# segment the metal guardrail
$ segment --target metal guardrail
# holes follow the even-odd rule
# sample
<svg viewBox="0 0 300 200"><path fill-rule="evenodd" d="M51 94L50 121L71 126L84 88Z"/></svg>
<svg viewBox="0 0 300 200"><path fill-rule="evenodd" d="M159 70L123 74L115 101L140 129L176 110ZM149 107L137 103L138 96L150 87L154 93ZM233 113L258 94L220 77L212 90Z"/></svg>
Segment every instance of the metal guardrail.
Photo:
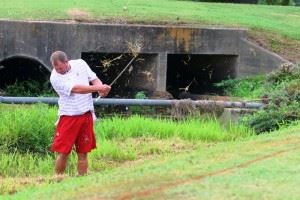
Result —
<svg viewBox="0 0 300 200"><path fill-rule="evenodd" d="M203 100L198 100L194 101L190 100L174 100L152 99L125 99L107 98L103 98L98 100L94 99L94 105L98 106L99 105L112 105L135 106L169 106L176 105L176 103L185 102L190 102L196 106L211 106L215 105L218 106L222 106L226 108L239 108L258 109L263 108L264 104L256 102L233 101L225 101ZM0 103L13 104L28 104L39 103L54 104L58 104L58 97L12 97L0 96Z"/></svg>

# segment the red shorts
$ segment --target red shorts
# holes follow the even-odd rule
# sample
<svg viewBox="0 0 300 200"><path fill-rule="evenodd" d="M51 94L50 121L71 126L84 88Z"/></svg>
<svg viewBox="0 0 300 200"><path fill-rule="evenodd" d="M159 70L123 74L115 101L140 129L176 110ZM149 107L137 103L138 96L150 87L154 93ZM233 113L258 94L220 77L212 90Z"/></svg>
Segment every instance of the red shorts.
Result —
<svg viewBox="0 0 300 200"><path fill-rule="evenodd" d="M74 143L75 145L77 153L89 153L92 149L96 148L96 141L94 132L93 127L93 120L91 112L88 112L82 115L70 116L64 115L60 117L59 122L57 126L51 151L67 154L71 153Z"/></svg>

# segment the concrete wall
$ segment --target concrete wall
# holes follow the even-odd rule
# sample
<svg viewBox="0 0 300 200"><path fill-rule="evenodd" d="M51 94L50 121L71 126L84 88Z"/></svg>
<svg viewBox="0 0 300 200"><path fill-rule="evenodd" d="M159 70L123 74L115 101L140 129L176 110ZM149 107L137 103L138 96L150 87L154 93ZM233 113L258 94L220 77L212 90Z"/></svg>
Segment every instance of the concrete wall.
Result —
<svg viewBox="0 0 300 200"><path fill-rule="evenodd" d="M268 72L275 69L281 64L288 61L281 58L277 55L260 48L246 40L246 30L242 29L214 28L201 28L165 26L127 25L115 25L84 23L37 22L11 21L0 21L0 61L12 56L26 56L36 59L47 68L51 71L51 66L49 62L49 58L52 52L56 50L61 50L66 52L71 58L80 58L82 52L118 53L128 53L128 42L134 43L137 42L142 45L141 53L157 55L151 58L153 63L155 61L155 69L152 69L154 82L152 87L159 91L166 90L167 54L193 54L238 56L238 62L236 65L237 76L241 76Z"/></svg>
<svg viewBox="0 0 300 200"><path fill-rule="evenodd" d="M269 72L275 69L282 64L290 61L286 60L278 55L263 48L258 46L255 44L249 41L245 38L242 38L240 44L239 51L238 56L239 54L239 59L238 76L244 76L254 74L264 74Z"/></svg>

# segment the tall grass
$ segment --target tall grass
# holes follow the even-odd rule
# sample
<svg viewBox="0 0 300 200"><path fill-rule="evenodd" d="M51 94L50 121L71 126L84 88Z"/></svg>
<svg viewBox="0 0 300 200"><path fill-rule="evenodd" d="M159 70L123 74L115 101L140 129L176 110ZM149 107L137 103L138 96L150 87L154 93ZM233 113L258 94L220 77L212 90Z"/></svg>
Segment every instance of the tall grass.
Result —
<svg viewBox="0 0 300 200"><path fill-rule="evenodd" d="M95 129L97 140L97 149L91 153L89 157L91 170L96 171L113 166L119 163L126 161L134 160L139 157L151 154L156 154L173 152L177 151L178 143L184 143L183 148L191 143L198 141L226 141L248 136L252 134L251 130L232 124L224 126L214 118L193 118L181 121L176 121L169 119L157 119L144 117L135 115L128 118L122 118L117 116L98 120L95 125ZM53 153L49 152L49 148L52 142L55 128L54 123L57 118L57 107L49 106L41 104L27 106L13 105L5 105L1 104L0 109L0 176L6 177L11 176L28 176L44 174L53 174L55 157ZM74 175L76 172L76 155L74 152L70 157L67 174Z"/></svg>
<svg viewBox="0 0 300 200"><path fill-rule="evenodd" d="M52 136L54 132L54 123L57 117L57 107L51 107L41 104L32 106L10 106L0 105L0 147L2 151L6 150L10 152L16 150L23 153L30 152L39 153L43 153L47 152L50 146L52 140Z"/></svg>
<svg viewBox="0 0 300 200"><path fill-rule="evenodd" d="M96 122L95 127L96 137L101 140L121 139L143 137L154 137L160 139L164 139L172 137L178 137L185 140L220 141L232 140L233 139L250 135L251 131L236 125L224 126L214 118L193 118L181 121L176 121L169 119L160 119L148 118L135 115L128 118L122 118L117 116L110 118L102 119ZM55 128L54 124L57 118L57 108L41 104L29 106L9 106L1 105L0 110L0 150L15 151L22 153L47 153L51 144Z"/></svg>
<svg viewBox="0 0 300 200"><path fill-rule="evenodd" d="M0 176L4 177L9 176L15 177L18 176L28 176L33 175L46 174L50 172L54 172L54 166L53 168L54 160L53 156L49 155L40 156L32 154L21 154L17 152L16 152L8 154L0 153Z"/></svg>
<svg viewBox="0 0 300 200"><path fill-rule="evenodd" d="M232 140L240 137L244 137L248 136L252 134L251 130L246 129L245 127L234 124L230 124L225 126L219 122L216 118L201 118L201 116L198 118L192 118L178 122L173 120L167 119L147 118L136 115L126 119L117 116L112 118L103 120L95 125L95 128L100 138L107 139L122 138L122 139L134 137L154 137L162 139L173 137L178 137L182 139L193 141L197 140L206 141L223 141Z"/></svg>

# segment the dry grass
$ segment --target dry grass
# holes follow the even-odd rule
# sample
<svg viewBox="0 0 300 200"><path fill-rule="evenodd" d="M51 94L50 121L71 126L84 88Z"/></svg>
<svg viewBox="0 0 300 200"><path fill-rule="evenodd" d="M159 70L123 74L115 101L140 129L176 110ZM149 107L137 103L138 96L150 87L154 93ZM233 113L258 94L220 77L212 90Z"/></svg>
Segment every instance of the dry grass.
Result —
<svg viewBox="0 0 300 200"><path fill-rule="evenodd" d="M77 21L90 21L92 18L90 13L86 11L84 11L78 8L73 8L68 10L67 9L67 14L72 20Z"/></svg>

